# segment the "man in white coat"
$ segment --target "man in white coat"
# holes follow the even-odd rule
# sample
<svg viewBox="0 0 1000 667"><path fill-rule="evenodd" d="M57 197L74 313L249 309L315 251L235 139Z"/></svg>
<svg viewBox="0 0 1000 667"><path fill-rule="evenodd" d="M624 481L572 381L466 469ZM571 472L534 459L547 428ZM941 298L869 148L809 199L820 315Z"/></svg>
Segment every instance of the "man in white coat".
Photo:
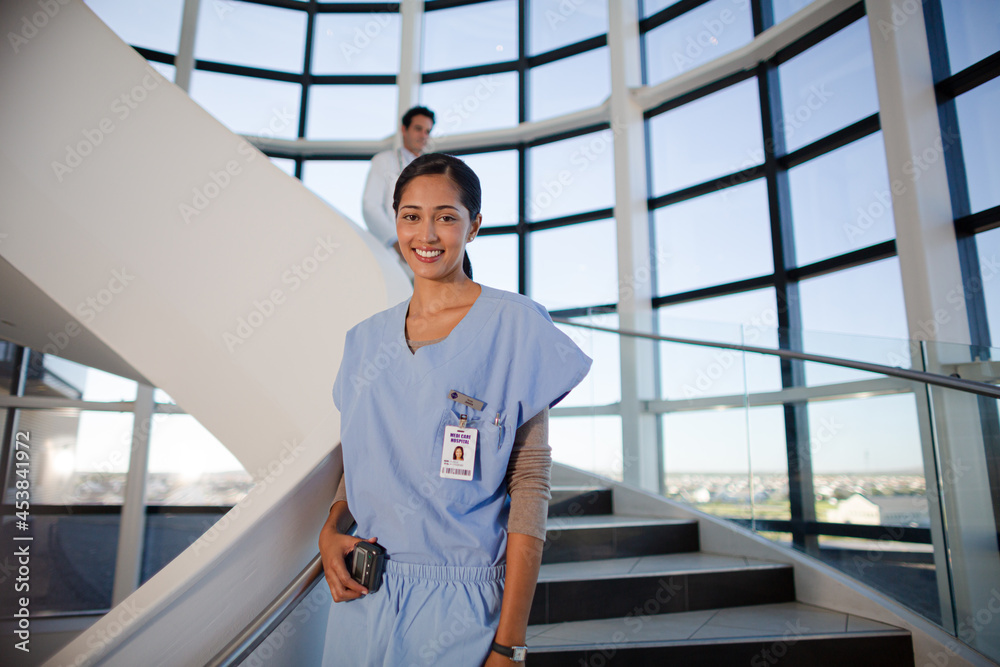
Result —
<svg viewBox="0 0 1000 667"><path fill-rule="evenodd" d="M384 246L394 248L400 254L396 233L395 216L392 207L392 198L396 180L404 168L423 152L434 124L434 112L424 107L417 106L410 109L404 114L401 125L402 147L379 152L372 159L363 195L363 216L369 230Z"/></svg>

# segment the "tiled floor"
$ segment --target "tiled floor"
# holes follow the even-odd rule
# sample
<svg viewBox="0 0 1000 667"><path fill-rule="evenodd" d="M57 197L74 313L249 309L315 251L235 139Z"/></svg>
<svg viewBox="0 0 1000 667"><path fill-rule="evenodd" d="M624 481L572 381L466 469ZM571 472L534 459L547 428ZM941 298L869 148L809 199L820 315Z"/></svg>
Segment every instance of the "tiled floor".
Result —
<svg viewBox="0 0 1000 667"><path fill-rule="evenodd" d="M528 628L528 645L534 648L588 645L626 645L749 638L771 638L786 639L811 636L850 635L899 631L898 628L871 620L800 603L792 602L714 610L595 620L532 626Z"/></svg>

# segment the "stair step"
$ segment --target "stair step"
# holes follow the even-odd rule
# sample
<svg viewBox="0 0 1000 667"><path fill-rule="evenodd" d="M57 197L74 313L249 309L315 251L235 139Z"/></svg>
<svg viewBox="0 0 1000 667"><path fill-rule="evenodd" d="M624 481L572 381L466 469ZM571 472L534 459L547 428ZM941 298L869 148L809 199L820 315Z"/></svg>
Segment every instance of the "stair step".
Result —
<svg viewBox="0 0 1000 667"><path fill-rule="evenodd" d="M914 667L914 658L910 633L895 627L856 616L795 602L667 614L635 614L629 617L528 626L527 640L533 666L564 665L627 665L634 666L676 664L688 667L715 667L727 665L780 665L786 667L845 664L854 667Z"/></svg>
<svg viewBox="0 0 1000 667"><path fill-rule="evenodd" d="M560 487L552 487L548 511L548 517L563 517L589 515L609 515L613 513L612 490L608 488L572 486L562 486Z"/></svg>
<svg viewBox="0 0 1000 667"><path fill-rule="evenodd" d="M677 553L663 555L547 564L542 566L529 618L529 624L551 623L631 616L680 613L699 610L795 601L793 567L784 564L703 553Z"/></svg>
<svg viewBox="0 0 1000 667"><path fill-rule="evenodd" d="M698 527L697 521L649 518L620 515L591 516L549 517L542 564L684 552L695 552L699 550Z"/></svg>

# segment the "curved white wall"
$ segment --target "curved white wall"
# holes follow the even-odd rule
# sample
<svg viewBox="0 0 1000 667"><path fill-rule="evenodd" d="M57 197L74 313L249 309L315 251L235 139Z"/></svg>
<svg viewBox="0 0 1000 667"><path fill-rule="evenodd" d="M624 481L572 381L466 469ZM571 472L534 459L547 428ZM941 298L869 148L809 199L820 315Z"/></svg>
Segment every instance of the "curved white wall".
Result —
<svg viewBox="0 0 1000 667"><path fill-rule="evenodd" d="M3 203L2 256L116 352L215 434L257 478L285 442L300 442L333 407L330 394L347 327L405 297L409 284L387 253L369 244L369 238L244 141L223 127L118 38L78 0L10 0L0 8L4 55L0 59L0 91L4 108L0 125L0 199Z"/></svg>
<svg viewBox="0 0 1000 667"><path fill-rule="evenodd" d="M392 257L366 234L277 168L262 154L218 123L119 39L79 0L6 0L0 4L0 34L6 35L0 60L0 256L135 370L166 391L235 454L258 481L251 494L200 540L51 660L52 665L202 664L236 634L316 554L316 537L341 469L338 459L327 456L336 443L340 424L330 393L347 329L365 317L405 298L411 287Z"/></svg>

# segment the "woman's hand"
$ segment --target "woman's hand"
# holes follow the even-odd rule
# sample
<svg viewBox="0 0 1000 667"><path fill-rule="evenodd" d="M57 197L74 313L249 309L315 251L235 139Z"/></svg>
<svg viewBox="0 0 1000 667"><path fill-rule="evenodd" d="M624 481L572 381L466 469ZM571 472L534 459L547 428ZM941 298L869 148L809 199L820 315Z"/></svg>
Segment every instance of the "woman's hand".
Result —
<svg viewBox="0 0 1000 667"><path fill-rule="evenodd" d="M373 537L366 540L339 532L336 527L336 519L331 512L332 520L328 520L322 529L319 538L319 548L325 577L331 591L334 602L341 602L356 599L368 593L366 588L352 579L348 570L345 559L359 541L376 542L377 538Z"/></svg>
<svg viewBox="0 0 1000 667"><path fill-rule="evenodd" d="M359 541L376 542L376 537L365 540L355 537L338 533L330 533L324 530L320 538L320 551L325 577L331 591L334 602L342 602L356 599L368 593L368 589L357 582L350 576L345 559Z"/></svg>

